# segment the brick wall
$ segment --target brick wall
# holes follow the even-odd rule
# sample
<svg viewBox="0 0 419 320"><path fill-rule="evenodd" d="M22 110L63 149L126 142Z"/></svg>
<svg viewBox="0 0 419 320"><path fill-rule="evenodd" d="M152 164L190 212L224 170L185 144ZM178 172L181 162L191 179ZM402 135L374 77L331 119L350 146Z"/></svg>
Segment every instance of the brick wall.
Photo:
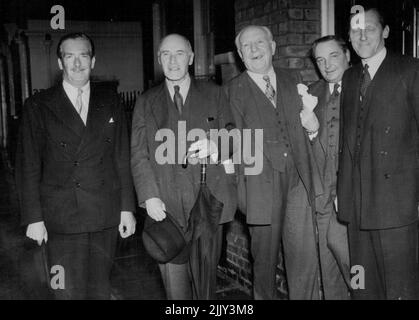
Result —
<svg viewBox="0 0 419 320"><path fill-rule="evenodd" d="M247 25L252 24L264 25L270 28L273 34L277 47L274 59L274 66L293 69L299 71L305 82L312 82L318 79L315 69L308 55L309 50L312 42L320 36L320 0L235 0L235 13L236 33Z"/></svg>
<svg viewBox="0 0 419 320"><path fill-rule="evenodd" d="M265 25L272 31L277 47L274 59L274 66L298 70L305 82L312 82L318 79L314 66L308 55L312 42L320 36L320 0L235 0L235 17L236 33L249 24ZM250 293L252 288L251 264L249 250L249 238L244 217L239 213L237 219L228 226L227 233L226 255L220 266L223 271L243 288ZM282 259L280 259L277 275L277 287L280 298L287 298L287 292Z"/></svg>

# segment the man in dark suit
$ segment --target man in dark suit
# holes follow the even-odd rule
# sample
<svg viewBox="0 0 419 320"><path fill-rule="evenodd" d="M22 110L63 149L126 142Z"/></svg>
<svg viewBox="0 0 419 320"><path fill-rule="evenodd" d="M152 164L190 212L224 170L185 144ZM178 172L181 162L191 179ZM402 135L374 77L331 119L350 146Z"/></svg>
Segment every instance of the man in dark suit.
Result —
<svg viewBox="0 0 419 320"><path fill-rule="evenodd" d="M300 277L299 286L300 298L315 299L321 298L320 294L326 299L349 299L348 289L345 280L349 286L349 256L346 226L339 223L336 218L336 190L338 155L340 94L341 90L341 82L344 72L349 68L350 54L345 42L335 36L326 36L315 41L312 46L312 55L323 78L309 86L309 93L319 99L314 111L320 125L319 131L310 135L315 158L320 174L312 179L321 178L324 186L324 193L316 198L316 213L314 226L317 230L317 240L314 236L312 220L294 215L295 224L298 228L298 232L293 233L293 260L288 259L287 264L294 270L301 270L295 273ZM322 288L318 287L320 277Z"/></svg>
<svg viewBox="0 0 419 320"><path fill-rule="evenodd" d="M362 267L365 272L365 289L362 283L354 287L353 297L357 299L410 299L418 297L418 273L417 252L418 212L417 203L418 185L417 174L419 99L419 62L411 58L399 56L386 50L385 41L389 35L389 28L380 12L376 9L367 9L364 15L354 16L351 22L350 38L353 48L361 59L361 63L348 70L345 74L342 82L341 139L341 150L338 179L338 213L341 220L349 223L348 228L351 265ZM360 279L358 271L356 276Z"/></svg>
<svg viewBox="0 0 419 320"><path fill-rule="evenodd" d="M194 55L189 41L181 35L171 34L162 39L157 55L165 76L165 82L149 90L138 98L133 116L131 150L131 164L139 205L145 206L147 213L152 219L160 221L166 218L166 212L173 216L185 233L188 226L189 214L197 198L200 182L200 166L190 164L185 168L181 166L187 150L202 160L210 155L212 160L207 169L207 185L216 199L224 204L217 234L218 249L214 250L214 264L212 268L216 269L221 247L221 224L232 221L236 208L235 176L227 176L222 165L214 163L218 158L217 154L219 150L217 143L204 136L187 147L186 134L199 131L205 133L212 129L220 129L233 126L233 120L228 102L222 89L208 81L197 81L190 77L188 68L193 62ZM183 262L159 264L168 299L193 299L188 262ZM162 148L167 149L163 157ZM210 295L214 298L215 291ZM164 136L168 139L164 142Z"/></svg>
<svg viewBox="0 0 419 320"><path fill-rule="evenodd" d="M58 64L63 73L62 83L33 96L26 101L23 111L21 133L18 148L17 176L22 206L21 216L23 225L27 225L27 236L41 244L46 241L51 269L56 266L65 273L60 275L66 281L58 285L58 289L53 290L57 299L110 299L109 277L114 255L118 229L124 239L135 232L134 204L129 162L129 147L126 119L116 93L101 89L90 83L89 78L95 63L94 44L88 36L82 33L74 33L63 36L57 46Z"/></svg>
<svg viewBox="0 0 419 320"><path fill-rule="evenodd" d="M253 259L253 289L255 299L277 299L276 273L284 219L286 211L301 210L300 202L304 210L311 213L310 203L314 203L315 194L322 192L321 187L315 190L312 178L310 147L307 134L301 125L300 114L302 102L297 90L297 83L294 77L286 71L273 68L272 61L276 45L268 28L263 26L248 26L239 32L236 38L236 46L247 70L227 84L226 89L238 129L252 129L253 133L258 129L263 129L263 140L259 144L257 139L252 141L252 151L263 156L263 167L261 172L254 173L250 172L245 158L239 169L239 203L246 216L251 238L251 252ZM284 247L287 248L290 244L284 228ZM311 130L316 131L315 125Z"/></svg>

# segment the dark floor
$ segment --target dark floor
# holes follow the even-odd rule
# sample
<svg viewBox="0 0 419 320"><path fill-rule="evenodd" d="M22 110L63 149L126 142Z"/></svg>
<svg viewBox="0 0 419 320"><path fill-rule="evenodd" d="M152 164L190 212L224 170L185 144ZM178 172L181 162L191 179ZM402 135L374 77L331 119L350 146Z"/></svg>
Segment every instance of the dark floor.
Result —
<svg viewBox="0 0 419 320"><path fill-rule="evenodd" d="M21 299L42 299L46 297L46 293L41 290L38 284L33 282L33 275L37 270L27 263L29 250L26 244L24 233L24 229L19 226L19 215L16 191L13 183L12 172L8 167L6 157L3 152L0 164L0 300ZM137 231L136 235L124 240L120 239L118 243L115 262L111 277L113 299L146 299L153 300L166 299L157 265L154 260L145 253L140 237L141 232ZM249 300L249 296L234 284L220 274L217 288L218 300ZM141 228L141 213L137 213L137 219L139 223L137 230Z"/></svg>

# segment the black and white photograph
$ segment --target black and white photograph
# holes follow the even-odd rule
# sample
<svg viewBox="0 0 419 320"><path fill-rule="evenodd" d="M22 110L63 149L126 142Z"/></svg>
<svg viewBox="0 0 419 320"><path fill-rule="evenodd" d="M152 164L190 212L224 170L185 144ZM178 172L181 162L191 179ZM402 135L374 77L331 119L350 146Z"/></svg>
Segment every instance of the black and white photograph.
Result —
<svg viewBox="0 0 419 320"><path fill-rule="evenodd" d="M360 300L419 300L419 0L123 0L110 2L94 0L0 0L0 300L150 300L161 303L154 311L159 318L199 319L240 317L253 320L263 313L261 301Z"/></svg>

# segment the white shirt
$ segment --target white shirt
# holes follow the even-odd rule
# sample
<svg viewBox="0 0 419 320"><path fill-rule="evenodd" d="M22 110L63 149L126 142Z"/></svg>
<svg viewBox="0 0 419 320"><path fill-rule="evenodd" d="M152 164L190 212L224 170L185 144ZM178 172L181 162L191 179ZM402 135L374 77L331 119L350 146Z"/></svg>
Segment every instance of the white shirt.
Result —
<svg viewBox="0 0 419 320"><path fill-rule="evenodd" d="M189 90L191 82L191 78L190 77L188 73L184 80L180 83L175 83L167 79L166 80L166 84L169 91L170 96L173 102L174 96L175 91L173 86L178 85L180 89L179 91L183 99L183 104L185 103Z"/></svg>
<svg viewBox="0 0 419 320"><path fill-rule="evenodd" d="M362 59L362 65L365 66L365 64L368 64L369 68L368 67L368 71L371 77L371 81L373 79L378 70L385 58L387 53L387 49L384 47L382 50L372 57L367 59Z"/></svg>
<svg viewBox="0 0 419 320"><path fill-rule="evenodd" d="M248 70L247 71L247 72L249 76L257 85L262 91L264 93L266 90L266 84L267 82L262 78L266 75L267 75L269 76L270 82L275 91L276 92L277 92L276 83L276 75L273 68L271 68L268 72L267 74L260 74L252 72Z"/></svg>
<svg viewBox="0 0 419 320"><path fill-rule="evenodd" d="M329 88L330 94L332 94L334 90L334 87L336 83L329 83ZM338 91L340 94L342 90L342 81L339 81L338 84L339 84Z"/></svg>
<svg viewBox="0 0 419 320"><path fill-rule="evenodd" d="M85 125L86 125L89 106L90 94L90 81L89 81L81 88L82 90L82 103L83 105L82 110L80 116ZM63 86L64 90L74 107L76 110L76 104L78 93L78 88L75 87L70 84L64 80L63 82ZM78 113L78 110L75 111Z"/></svg>

